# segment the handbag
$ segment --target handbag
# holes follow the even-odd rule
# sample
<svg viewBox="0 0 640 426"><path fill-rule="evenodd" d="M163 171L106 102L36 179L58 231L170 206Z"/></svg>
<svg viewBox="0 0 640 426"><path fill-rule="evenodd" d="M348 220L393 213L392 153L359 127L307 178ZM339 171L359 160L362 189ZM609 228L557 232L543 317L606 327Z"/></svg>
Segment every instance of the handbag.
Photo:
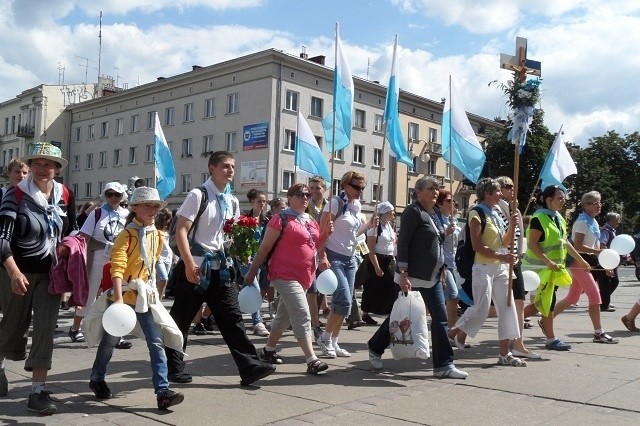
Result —
<svg viewBox="0 0 640 426"><path fill-rule="evenodd" d="M389 318L390 348L392 355L394 359L415 358L427 359L430 355L428 336L428 330L425 304L419 291L412 291L407 293L399 292L398 297L394 304Z"/></svg>
<svg viewBox="0 0 640 426"><path fill-rule="evenodd" d="M356 272L354 286L357 289L361 289L365 282L366 282L370 279L371 275L371 270L373 270L373 266L369 257L369 255L365 255L363 262L361 262Z"/></svg>

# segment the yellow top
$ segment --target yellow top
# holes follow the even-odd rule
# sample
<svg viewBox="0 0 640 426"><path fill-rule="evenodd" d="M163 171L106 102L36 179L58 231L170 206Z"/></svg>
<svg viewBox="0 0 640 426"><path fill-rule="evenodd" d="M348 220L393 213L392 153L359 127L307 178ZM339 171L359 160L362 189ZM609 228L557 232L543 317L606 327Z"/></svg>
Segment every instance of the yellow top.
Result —
<svg viewBox="0 0 640 426"><path fill-rule="evenodd" d="M481 240L482 244L495 251L499 251L503 246L500 232L497 226L491 218L491 216L485 213L486 219L486 223L484 231L481 236ZM500 262L496 259L488 258L476 252L474 259L474 263L479 264L496 264ZM479 213L472 209L469 213L469 224L472 221L476 221L480 224L480 220Z"/></svg>
<svg viewBox="0 0 640 426"><path fill-rule="evenodd" d="M116 238L111 253L111 278L122 278L124 282L128 282L132 279L139 278L145 281L149 279L150 270L144 264L140 249L139 240L139 230L131 227L126 227ZM164 236L155 228L151 231L147 231L145 235L147 242L148 257L152 263L151 268L155 268L155 264L159 258L162 250ZM134 224L141 226L140 222L134 219Z"/></svg>

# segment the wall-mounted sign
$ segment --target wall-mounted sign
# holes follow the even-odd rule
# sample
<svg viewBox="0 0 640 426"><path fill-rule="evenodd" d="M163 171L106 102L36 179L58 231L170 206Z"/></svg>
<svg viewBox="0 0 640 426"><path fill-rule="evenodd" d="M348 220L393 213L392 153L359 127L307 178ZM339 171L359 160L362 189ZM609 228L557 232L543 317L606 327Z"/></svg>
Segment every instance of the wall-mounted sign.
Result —
<svg viewBox="0 0 640 426"><path fill-rule="evenodd" d="M260 160L254 161L241 162L240 177L240 187L249 189L251 188L266 187L266 180L267 160Z"/></svg>
<svg viewBox="0 0 640 426"><path fill-rule="evenodd" d="M266 148L268 147L269 123L265 122L266 123L260 123L248 125L244 126L243 131L243 151Z"/></svg>

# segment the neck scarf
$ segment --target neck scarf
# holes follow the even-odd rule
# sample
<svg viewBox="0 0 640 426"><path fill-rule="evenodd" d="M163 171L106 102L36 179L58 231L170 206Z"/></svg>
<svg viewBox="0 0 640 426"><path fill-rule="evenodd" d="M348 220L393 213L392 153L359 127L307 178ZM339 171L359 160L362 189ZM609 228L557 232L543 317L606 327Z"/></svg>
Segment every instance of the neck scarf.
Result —
<svg viewBox="0 0 640 426"><path fill-rule="evenodd" d="M138 231L139 245L141 257L143 261L144 267L146 267L149 273L149 281L155 281L155 262L154 258L157 250L156 232L156 228L153 223L149 225L145 226L135 218L132 222L127 225L127 228L135 229ZM152 233L151 242L151 247L149 248L146 236L150 231Z"/></svg>
<svg viewBox="0 0 640 426"><path fill-rule="evenodd" d="M600 229L598 224L595 218L591 216L584 212L583 212L578 216L577 220L582 220L586 222L589 228L599 242L600 236Z"/></svg>

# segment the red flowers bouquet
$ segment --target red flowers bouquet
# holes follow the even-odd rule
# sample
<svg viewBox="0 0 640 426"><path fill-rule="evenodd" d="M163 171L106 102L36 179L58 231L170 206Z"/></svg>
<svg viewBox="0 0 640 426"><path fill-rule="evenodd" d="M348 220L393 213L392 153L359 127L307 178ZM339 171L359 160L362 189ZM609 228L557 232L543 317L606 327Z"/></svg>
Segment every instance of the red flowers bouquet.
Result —
<svg viewBox="0 0 640 426"><path fill-rule="evenodd" d="M227 254L238 259L243 263L248 263L250 259L256 254L259 248L259 242L260 236L258 219L243 215L236 219L232 218L227 220L224 225L223 230L225 234L232 241Z"/></svg>

